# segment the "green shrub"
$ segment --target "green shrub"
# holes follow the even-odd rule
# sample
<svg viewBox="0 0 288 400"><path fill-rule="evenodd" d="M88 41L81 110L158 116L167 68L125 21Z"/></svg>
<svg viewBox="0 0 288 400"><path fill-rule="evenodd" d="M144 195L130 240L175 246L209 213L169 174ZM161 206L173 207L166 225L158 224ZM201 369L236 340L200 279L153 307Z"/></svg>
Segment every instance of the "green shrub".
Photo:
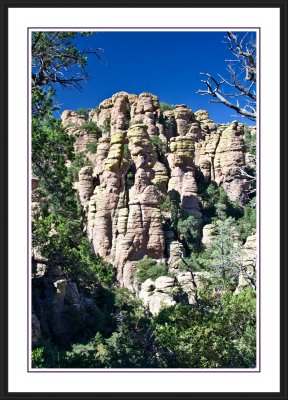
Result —
<svg viewBox="0 0 288 400"><path fill-rule="evenodd" d="M86 119L88 119L89 114L90 110L91 109L89 109L80 108L76 111L77 115L82 116Z"/></svg>
<svg viewBox="0 0 288 400"><path fill-rule="evenodd" d="M96 153L98 144L96 140L95 142L89 143L86 145L86 150L91 153Z"/></svg>
<svg viewBox="0 0 288 400"><path fill-rule="evenodd" d="M42 342L42 346L37 348L32 351L31 358L32 364L32 368L65 368L65 361L64 356L66 351L61 347L52 342L51 340L43 339Z"/></svg>
<svg viewBox="0 0 288 400"><path fill-rule="evenodd" d="M92 135L96 136L96 139L98 139L101 137L101 133L102 133L100 128L99 128L95 122L89 121L87 122L85 122L82 126L81 124L81 129L85 130L86 133Z"/></svg>
<svg viewBox="0 0 288 400"><path fill-rule="evenodd" d="M168 104L164 102L160 102L160 109L162 112L170 110L173 110L175 107L176 106L172 104Z"/></svg>
<svg viewBox="0 0 288 400"><path fill-rule="evenodd" d="M151 141L154 149L159 155L164 155L165 153L165 146L163 142L162 141L159 136L150 136Z"/></svg>
<svg viewBox="0 0 288 400"><path fill-rule="evenodd" d="M44 348L42 347L40 347L33 350L32 351L32 356L31 354L32 362L32 368L45 368L44 350Z"/></svg>
<svg viewBox="0 0 288 400"><path fill-rule="evenodd" d="M252 235L255 231L256 229L256 225L257 217L256 208L251 205L252 204L248 204L243 207L244 213L243 217L239 219L237 221L240 232L240 238L244 241L246 240L248 236Z"/></svg>
<svg viewBox="0 0 288 400"><path fill-rule="evenodd" d="M49 264L54 265L61 265L62 270L77 284L78 288L84 291L91 290L98 284L109 285L113 283L115 278L115 270L113 266L105 262L93 252L87 238L83 234L80 221L76 220L70 221L60 215L55 215L51 214L33 222L32 237L33 246L38 249L41 255L47 259ZM55 232L51 237L51 231Z"/></svg>
<svg viewBox="0 0 288 400"><path fill-rule="evenodd" d="M183 211L181 203L180 195L177 191L173 189L174 190L170 190L168 194L163 196L162 197L160 201L159 207L161 212L165 212L170 213L170 219L169 219L167 228L171 231L171 228L178 237L178 223L180 219L181 219L183 215Z"/></svg>
<svg viewBox="0 0 288 400"><path fill-rule="evenodd" d="M244 133L244 138L246 149L247 152L253 155L256 155L256 135L252 135L251 132L250 128L245 123L244 128L245 135Z"/></svg>
<svg viewBox="0 0 288 400"><path fill-rule="evenodd" d="M200 225L199 220L192 215L191 215L184 219L180 219L177 226L179 237L190 250L197 250L199 247L201 242L200 233Z"/></svg>
<svg viewBox="0 0 288 400"><path fill-rule="evenodd" d="M91 165L91 162L86 158L84 153L82 152L77 154L76 153L74 160L73 160L68 168L68 171L67 176L70 183L72 183L78 181L79 177L78 176L79 171L82 167Z"/></svg>
<svg viewBox="0 0 288 400"><path fill-rule="evenodd" d="M130 164L132 164L132 160L131 153L129 147L129 146L126 142L123 147L123 158L127 160Z"/></svg>
<svg viewBox="0 0 288 400"><path fill-rule="evenodd" d="M145 258L137 262L136 267L136 277L141 283L148 279L149 278L153 280L154 280L160 276L165 276L169 275L167 266L162 262L158 263L155 260L147 258Z"/></svg>
<svg viewBox="0 0 288 400"><path fill-rule="evenodd" d="M169 195L167 194L168 195L163 195L160 201L159 208L161 212L170 212L171 210L171 200Z"/></svg>
<svg viewBox="0 0 288 400"><path fill-rule="evenodd" d="M202 294L197 306L192 306L181 303L167 309L162 309L158 315L154 317L154 328L155 345L159 352L158 357L164 359L167 368L255 368L256 362L256 300L255 293L249 288L236 295L226 292L217 297L212 289Z"/></svg>
<svg viewBox="0 0 288 400"><path fill-rule="evenodd" d="M135 173L134 173L131 171L129 171L126 176L126 184L128 188L130 188L134 185L135 181Z"/></svg>
<svg viewBox="0 0 288 400"><path fill-rule="evenodd" d="M101 127L102 132L107 134L110 133L111 127L111 120L110 118L106 118L103 123Z"/></svg>
<svg viewBox="0 0 288 400"><path fill-rule="evenodd" d="M202 200L203 208L203 214L208 217L211 218L216 215L220 218L223 219L229 216L237 219L243 216L243 209L235 202L230 201L226 192L222 187L218 187L216 183L211 183L208 185L202 182L198 185L201 187L201 191L200 195Z"/></svg>

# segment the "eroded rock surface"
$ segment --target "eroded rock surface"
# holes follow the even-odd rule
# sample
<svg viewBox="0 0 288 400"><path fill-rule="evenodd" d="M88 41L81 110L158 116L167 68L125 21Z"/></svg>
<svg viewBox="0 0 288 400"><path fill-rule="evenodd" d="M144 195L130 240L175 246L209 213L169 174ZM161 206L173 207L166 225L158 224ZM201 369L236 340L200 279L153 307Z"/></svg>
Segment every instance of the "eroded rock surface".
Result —
<svg viewBox="0 0 288 400"><path fill-rule="evenodd" d="M197 300L197 289L202 288L205 284L205 280L209 279L209 273L205 272L195 272L192 280L191 272L185 271L179 273L173 277L167 276L161 276L154 280L148 279L141 285L141 289L139 293L139 297L152 314L157 314L164 307L174 306L177 302L185 302L188 304L194 304Z"/></svg>
<svg viewBox="0 0 288 400"><path fill-rule="evenodd" d="M177 264L180 259L179 244L172 231L164 225L171 217L170 211L160 211L160 199L168 195L178 203L186 217L192 214L202 225L201 202L198 185L199 172L206 183L213 182L225 189L230 199L244 205L248 198L249 183L242 174L246 165L243 126L236 121L226 125L216 125L210 118L207 111L199 110L194 113L187 105L177 105L173 109L162 112L157 96L146 92L138 95L119 92L101 103L85 117L73 111L65 111L62 116L62 121L69 134L76 136L75 151L79 153L92 141L91 134L84 129L88 122L93 122L101 133L97 141L97 150L92 154L87 152L90 165L81 169L77 186L80 201L86 214L87 226L87 234L95 252L114 265L117 270L117 279L122 285L132 288L136 262L145 256L159 261L166 257L170 267ZM203 245L211 241L212 230L206 225L203 232ZM182 247L181 254L185 254Z"/></svg>

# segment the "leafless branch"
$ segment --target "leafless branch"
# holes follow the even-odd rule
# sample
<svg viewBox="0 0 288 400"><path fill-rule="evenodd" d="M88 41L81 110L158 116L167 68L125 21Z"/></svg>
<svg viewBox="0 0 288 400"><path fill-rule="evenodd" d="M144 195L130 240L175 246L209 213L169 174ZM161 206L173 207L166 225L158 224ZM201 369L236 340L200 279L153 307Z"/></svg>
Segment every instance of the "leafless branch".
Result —
<svg viewBox="0 0 288 400"><path fill-rule="evenodd" d="M236 58L224 60L230 63L229 64L227 69L229 73L230 77L228 78L223 77L221 74L217 74L218 78L213 77L211 74L202 72L201 75L205 75L207 79L201 81L206 85L207 90L198 90L197 93L204 95L209 95L218 100L210 100L210 102L217 103L221 103L230 108L235 110L239 114L255 122L256 118L256 46L252 41L247 42L248 31L239 39L238 39L237 35L231 32L227 32L226 43L229 49ZM226 93L225 86L227 86L234 89ZM237 99L237 98L241 99L242 106ZM232 100L234 97L235 101Z"/></svg>

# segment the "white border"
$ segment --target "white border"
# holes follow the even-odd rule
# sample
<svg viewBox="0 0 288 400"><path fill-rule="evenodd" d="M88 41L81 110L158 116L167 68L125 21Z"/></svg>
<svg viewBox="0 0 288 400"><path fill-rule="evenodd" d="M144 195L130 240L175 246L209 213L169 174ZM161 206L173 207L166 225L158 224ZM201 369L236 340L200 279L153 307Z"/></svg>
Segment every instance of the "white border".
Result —
<svg viewBox="0 0 288 400"><path fill-rule="evenodd" d="M26 45L27 27L44 26L73 26L119 26L119 15L122 15L121 26L131 26L131 15L135 26L142 26L144 21L149 21L149 26L159 26L165 11L165 26L171 25L192 26L191 21L202 21L205 12L205 24L213 26L215 12L219 13L218 9L132 9L113 9L113 15L110 9L48 9L9 9L9 179L9 202L10 206L9 221L9 260L9 331L13 339L15 332L21 332L21 338L26 336L26 313L25 302L27 294L23 284L26 280L25 268L27 241L26 227L27 193L26 180L26 142L27 68L22 68L19 72L19 57L25 67L27 60ZM269 312L269 308L279 310L278 296L268 300L267 277L263 272L261 288L263 286L261 305L267 313L262 319L262 339L263 347L273 339L274 349L267 352L268 356L262 358L262 373L224 373L200 372L192 375L188 373L163 373L151 374L131 373L112 374L108 372L99 374L68 373L38 374L26 372L26 358L24 340L17 341L9 339L9 391L81 391L165 391L170 392L185 391L233 391L237 387L237 391L279 391L279 351L274 350L279 348L279 313ZM230 26L237 26L240 20L242 25L252 27L260 26L263 46L262 51L262 94L264 87L273 97L273 105L268 104L269 115L279 115L279 84L279 38L278 34L279 16L277 9L237 9L222 9L217 20L219 26L225 26L228 19ZM273 128L265 112L267 103L272 97L261 96L262 120L261 146L262 160L272 160L276 170L279 163L279 119L273 119ZM274 180L275 168L272 175L266 164L262 162L261 178L263 182L261 204L264 218L269 215L271 188L266 183L270 177L274 185L273 193L279 193L279 183ZM267 229L262 232L262 249L268 249L272 242L277 245L279 241L279 219L268 222L274 233L273 239ZM269 262L275 265L274 282L274 291L279 292L279 257L273 251L273 258L266 253L263 266L269 266ZM274 155L270 155L271 143L268 135L271 128L277 133L273 135ZM266 87L265 77L271 76L271 66L273 70L273 85ZM279 216L279 202L274 205L274 215ZM20 302L14 300L15 291L20 297ZM65 23L69 12L69 24ZM17 205L18 213L11 204ZM20 77L16 82L11 77ZM15 252L15 239L17 243L17 252ZM265 61L269 60L268 71ZM10 160L17 160L17 166ZM113 387L108 383L113 379ZM17 118L13 115L16 108ZM270 30L274 23L275 30ZM93 385L97 380L97 388ZM175 380L179 383L175 388ZM10 184L17 181L18 185ZM273 48L268 44L273 42ZM79 380L73 378L79 375Z"/></svg>

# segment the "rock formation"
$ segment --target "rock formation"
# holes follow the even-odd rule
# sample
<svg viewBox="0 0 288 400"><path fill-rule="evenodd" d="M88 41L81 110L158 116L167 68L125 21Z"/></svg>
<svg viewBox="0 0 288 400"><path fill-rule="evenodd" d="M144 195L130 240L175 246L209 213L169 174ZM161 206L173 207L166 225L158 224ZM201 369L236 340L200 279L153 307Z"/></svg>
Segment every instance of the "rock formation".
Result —
<svg viewBox="0 0 288 400"><path fill-rule="evenodd" d="M176 277L164 276L160 276L154 282L152 279L148 279L141 285L141 289L139 293L139 297L152 314L157 314L163 306L169 307L180 301L189 304L195 304L197 297L196 290L202 288L205 283L205 279L209 279L209 273L205 272L198 272L194 273L194 283L190 272L181 272L174 276Z"/></svg>
<svg viewBox="0 0 288 400"><path fill-rule="evenodd" d="M230 199L245 205L249 183L241 172L245 167L245 149L243 137L243 126L235 121L227 125L216 126L204 109L194 112L185 105L176 105L173 110L161 112L158 97L149 93L143 93L138 96L124 92L119 92L103 102L85 118L72 111L63 111L62 121L69 134L76 136L75 151L80 153L92 140L91 135L82 129L86 122L94 122L101 131L96 153L87 155L92 165L82 168L79 173L79 181L77 185L80 201L86 214L87 224L87 233L95 252L114 265L117 270L117 279L122 285L132 288L135 263L146 255L151 258L157 260L167 257L174 262L180 259L175 253L175 240L173 233L163 227L163 215L159 208L160 197L167 194L176 197L185 215L194 215L201 224L202 218L196 173L197 168L202 172L204 181L213 182L225 189ZM208 242L210 235L207 225L203 234L203 243ZM162 145L162 154L155 145L156 141Z"/></svg>

